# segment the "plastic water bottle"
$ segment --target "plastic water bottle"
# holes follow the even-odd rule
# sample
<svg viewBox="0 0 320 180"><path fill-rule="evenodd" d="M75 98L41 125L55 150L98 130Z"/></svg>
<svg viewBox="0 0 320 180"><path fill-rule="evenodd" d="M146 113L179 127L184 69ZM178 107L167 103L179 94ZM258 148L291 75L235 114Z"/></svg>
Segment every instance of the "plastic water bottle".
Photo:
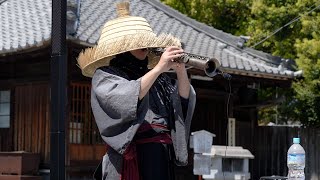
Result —
<svg viewBox="0 0 320 180"><path fill-rule="evenodd" d="M288 176L288 179L291 180L305 180L304 167L305 169L305 151L301 145L300 144L300 138L293 138L293 144L289 149L287 155Z"/></svg>

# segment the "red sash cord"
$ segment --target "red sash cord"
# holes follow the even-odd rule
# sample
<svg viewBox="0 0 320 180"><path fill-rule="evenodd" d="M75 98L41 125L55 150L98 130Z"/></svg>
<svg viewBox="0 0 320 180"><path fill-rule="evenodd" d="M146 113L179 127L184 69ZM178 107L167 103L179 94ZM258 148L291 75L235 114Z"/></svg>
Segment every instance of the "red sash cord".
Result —
<svg viewBox="0 0 320 180"><path fill-rule="evenodd" d="M137 155L136 146L137 144L152 143L172 144L172 140L169 134L167 133L159 133L159 134L151 138L139 139L129 145L124 154L123 165L122 171L121 173L120 180L138 180L140 179L139 172ZM151 125L148 125L146 126L141 126L138 131L141 132L141 131L145 131L155 126ZM159 125L155 125L159 128Z"/></svg>

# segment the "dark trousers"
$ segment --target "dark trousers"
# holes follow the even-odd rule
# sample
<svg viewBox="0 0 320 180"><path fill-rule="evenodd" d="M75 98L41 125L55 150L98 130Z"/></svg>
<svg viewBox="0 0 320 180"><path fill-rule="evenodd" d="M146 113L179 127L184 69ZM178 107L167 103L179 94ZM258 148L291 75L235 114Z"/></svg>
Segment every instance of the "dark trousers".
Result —
<svg viewBox="0 0 320 180"><path fill-rule="evenodd" d="M171 159L171 145L169 145L158 143L147 143L145 144L141 144L137 145L138 162L139 166L139 172L141 179L142 180L174 180L174 173L173 162Z"/></svg>
<svg viewBox="0 0 320 180"><path fill-rule="evenodd" d="M143 144L137 145L137 151L139 171L140 176L140 180L174 180L175 178L173 162L172 158L172 147L173 146L159 143L145 143L147 144ZM96 180L101 180L102 178L102 165L101 161L92 177Z"/></svg>

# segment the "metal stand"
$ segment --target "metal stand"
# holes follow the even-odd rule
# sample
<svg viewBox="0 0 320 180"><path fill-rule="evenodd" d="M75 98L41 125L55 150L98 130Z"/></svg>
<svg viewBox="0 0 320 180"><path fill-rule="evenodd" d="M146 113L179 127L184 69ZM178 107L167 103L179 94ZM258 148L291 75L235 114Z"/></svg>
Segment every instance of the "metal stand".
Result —
<svg viewBox="0 0 320 180"><path fill-rule="evenodd" d="M282 176L264 176L259 178L261 179L259 180L284 180L289 178Z"/></svg>

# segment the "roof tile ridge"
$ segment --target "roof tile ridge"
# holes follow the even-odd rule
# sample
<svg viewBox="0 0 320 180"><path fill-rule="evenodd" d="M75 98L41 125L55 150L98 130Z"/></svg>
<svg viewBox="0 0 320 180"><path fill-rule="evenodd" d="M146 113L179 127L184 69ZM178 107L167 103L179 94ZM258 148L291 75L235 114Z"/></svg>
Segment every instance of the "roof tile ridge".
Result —
<svg viewBox="0 0 320 180"><path fill-rule="evenodd" d="M236 42L238 41L239 37L215 28L204 23L198 21L192 18L191 18L180 12L157 0L140 0L152 5L155 8L160 10L164 12L168 15L180 21L188 26L190 26L194 29L198 30L198 31L203 33L226 44L235 48L240 49L240 48L236 46ZM219 34L220 35L225 36L225 38L229 38L229 40L227 40L218 36L213 35L212 32L208 31L212 31Z"/></svg>
<svg viewBox="0 0 320 180"><path fill-rule="evenodd" d="M222 31L206 24L198 21L189 17L182 13L170 7L163 3L158 0L140 0L152 5L155 8L160 10L164 12L168 15L197 30L227 45L237 49L238 50L249 54L253 56L258 57L269 63L274 63L272 64L278 65L282 62L280 57L271 55L262 51L257 50L249 47L241 48L240 48L236 45L238 40L241 38L239 37ZM216 33L220 35L213 35L212 32ZM223 36L224 38L219 37L219 36Z"/></svg>

